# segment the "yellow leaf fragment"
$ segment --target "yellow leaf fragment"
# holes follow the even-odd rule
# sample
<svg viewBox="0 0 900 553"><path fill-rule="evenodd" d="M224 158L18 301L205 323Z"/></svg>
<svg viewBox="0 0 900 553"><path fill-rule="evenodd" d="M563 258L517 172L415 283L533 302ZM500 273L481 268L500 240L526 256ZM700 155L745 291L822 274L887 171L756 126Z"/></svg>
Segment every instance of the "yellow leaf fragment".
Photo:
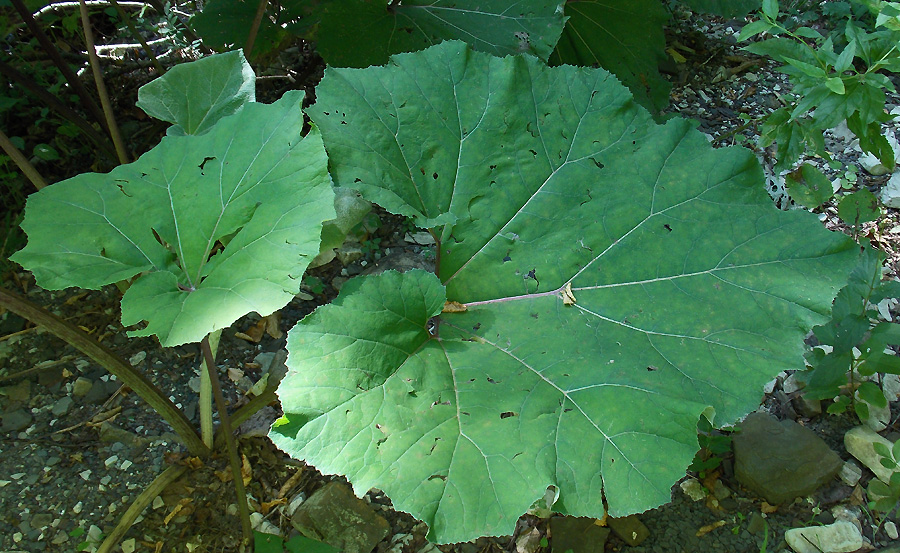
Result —
<svg viewBox="0 0 900 553"><path fill-rule="evenodd" d="M696 533L696 537L701 537L706 534L712 531L725 525L726 523L723 519L718 521L704 526L699 529Z"/></svg>
<svg viewBox="0 0 900 553"><path fill-rule="evenodd" d="M446 301L444 306L442 310L443 313L458 313L467 311L467 306L459 302L453 301Z"/></svg>
<svg viewBox="0 0 900 553"><path fill-rule="evenodd" d="M567 282L561 294L564 305L572 305L576 304L576 300L571 287L571 282Z"/></svg>
<svg viewBox="0 0 900 553"><path fill-rule="evenodd" d="M249 460L246 455L242 454L242 459L241 474L244 486L247 486L250 482L252 478L252 469Z"/></svg>

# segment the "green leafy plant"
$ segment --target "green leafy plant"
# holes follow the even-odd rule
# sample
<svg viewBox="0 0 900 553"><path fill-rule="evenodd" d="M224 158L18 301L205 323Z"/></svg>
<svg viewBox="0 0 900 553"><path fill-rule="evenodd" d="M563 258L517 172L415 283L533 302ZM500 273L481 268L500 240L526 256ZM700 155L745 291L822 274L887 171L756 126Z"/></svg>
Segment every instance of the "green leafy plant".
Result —
<svg viewBox="0 0 900 553"><path fill-rule="evenodd" d="M733 422L757 406L763 383L801 359L806 330L826 320L833 294L855 264L859 247L845 236L825 231L811 213L777 211L760 185L763 175L751 152L736 148L715 150L687 121L676 119L660 126L607 71L566 66L548 68L532 57L495 58L446 41L421 53L394 56L389 66L364 69L328 69L308 114L323 134L333 178L391 212L410 217L436 237L437 274L414 271L350 279L335 301L302 320L288 335L289 371L278 392L285 413L269 434L277 446L327 473L344 473L360 493L377 486L391 496L394 506L426 521L432 541L451 542L512 532L516 519L553 485L560 491L556 510L580 516L624 516L670 501L670 489L696 454L698 416L711 407L718 424Z"/></svg>
<svg viewBox="0 0 900 553"><path fill-rule="evenodd" d="M706 472L718 468L726 455L732 451L732 438L730 433L738 429L733 427L720 430L715 428L706 416L701 416L698 423L698 440L700 449L696 454L688 469L699 473L702 478Z"/></svg>
<svg viewBox="0 0 900 553"><path fill-rule="evenodd" d="M887 3L877 2L868 3L878 14L874 28L864 29L856 19L848 19L841 34L832 33L826 36L811 27L803 26L790 28L780 21L782 14L777 0L763 0L760 19L744 26L737 40L746 40L765 32L774 37L746 45L743 49L756 54L768 56L783 64L778 70L788 75L791 81L793 98L787 106L777 109L766 118L761 127L760 146L778 145L776 171L788 170L805 151L829 159L824 147L823 130L836 127L845 119L849 128L859 139L862 150L876 155L888 171L894 168L894 153L880 126L893 117L885 113L885 90L895 92L894 86L883 71L897 72L900 67L900 50L896 47L900 36L900 27L892 28L880 10L891 10ZM811 166L804 166L803 179L820 182L824 176L810 177L819 170ZM835 47L844 44L839 54ZM823 189L817 184L814 188Z"/></svg>
<svg viewBox="0 0 900 553"><path fill-rule="evenodd" d="M890 449L882 442L876 441L872 444L876 454L880 456L881 465L892 471L887 484L876 478L871 480L867 489L870 499L869 508L875 511L886 514L893 510L900 501L900 457L900 442L895 443Z"/></svg>
<svg viewBox="0 0 900 553"><path fill-rule="evenodd" d="M869 379L879 373L900 374L900 358L885 351L888 346L900 344L900 324L883 321L874 306L886 298L900 297L900 282L882 280L881 260L876 253L867 250L859 264L850 274L848 284L839 291L833 305L831 320L812 329L819 343L829 348L814 347L806 356L810 368L802 377L807 383L803 394L812 399L839 398L827 408L829 413L841 413L851 406L863 421L869 417L868 404L884 408L886 400L880 387Z"/></svg>

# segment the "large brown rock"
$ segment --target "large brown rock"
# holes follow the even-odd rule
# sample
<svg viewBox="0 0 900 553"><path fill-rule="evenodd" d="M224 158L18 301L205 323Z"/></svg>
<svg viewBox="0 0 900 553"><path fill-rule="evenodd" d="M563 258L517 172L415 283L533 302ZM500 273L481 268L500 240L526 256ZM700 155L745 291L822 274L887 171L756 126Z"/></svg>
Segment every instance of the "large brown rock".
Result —
<svg viewBox="0 0 900 553"><path fill-rule="evenodd" d="M840 457L827 446L825 442L812 431L790 420L780 421L767 414L753 413L740 425L741 431L734 436L735 475L742 484L772 504L783 503L812 493L835 477L842 465Z"/></svg>
<svg viewBox="0 0 900 553"><path fill-rule="evenodd" d="M390 530L389 523L372 509L370 505L355 496L348 486L340 482L330 482L316 492L306 501L298 507L291 519L292 525L306 537L322 541L340 549L345 553L370 553L380 541L386 537Z"/></svg>

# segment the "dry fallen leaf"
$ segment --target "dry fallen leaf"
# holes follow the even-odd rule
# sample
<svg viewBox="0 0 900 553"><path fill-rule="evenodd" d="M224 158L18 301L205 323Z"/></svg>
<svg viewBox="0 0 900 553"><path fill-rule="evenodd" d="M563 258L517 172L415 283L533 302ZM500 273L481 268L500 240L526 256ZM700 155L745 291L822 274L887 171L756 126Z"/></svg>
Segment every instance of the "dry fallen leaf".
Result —
<svg viewBox="0 0 900 553"><path fill-rule="evenodd" d="M182 498L169 514L164 518L164 525L168 525L169 522L189 504L191 503L192 499L190 498Z"/></svg>
<svg viewBox="0 0 900 553"><path fill-rule="evenodd" d="M712 531L725 525L726 523L723 519L718 521L704 526L699 529L696 533L696 537L701 537L706 534Z"/></svg>
<svg viewBox="0 0 900 553"><path fill-rule="evenodd" d="M279 339L283 336L283 332L280 329L281 316L280 311L277 311L263 318L265 322L265 331L271 337L275 339Z"/></svg>
<svg viewBox="0 0 900 553"><path fill-rule="evenodd" d="M252 478L252 469L249 460L246 455L242 454L242 460L241 473L244 486L247 486L250 482Z"/></svg>
<svg viewBox="0 0 900 553"><path fill-rule="evenodd" d="M244 375L243 371L239 369L235 368L228 368L227 371L228 378L233 382L238 382Z"/></svg>
<svg viewBox="0 0 900 553"><path fill-rule="evenodd" d="M773 513L777 511L778 507L777 505L774 506L764 501L761 504L760 509L762 513L766 514Z"/></svg>
<svg viewBox="0 0 900 553"><path fill-rule="evenodd" d="M299 467L294 473L280 488L276 497L280 499L285 497L290 490L298 483L304 472L303 467Z"/></svg>
<svg viewBox="0 0 900 553"><path fill-rule="evenodd" d="M284 498L280 498L270 501L262 502L260 505L260 511L262 515L267 515L272 508L276 506L286 504L288 499Z"/></svg>
<svg viewBox="0 0 900 553"><path fill-rule="evenodd" d="M446 301L442 311L444 313L456 313L463 312L467 311L467 306L461 303L454 301Z"/></svg>

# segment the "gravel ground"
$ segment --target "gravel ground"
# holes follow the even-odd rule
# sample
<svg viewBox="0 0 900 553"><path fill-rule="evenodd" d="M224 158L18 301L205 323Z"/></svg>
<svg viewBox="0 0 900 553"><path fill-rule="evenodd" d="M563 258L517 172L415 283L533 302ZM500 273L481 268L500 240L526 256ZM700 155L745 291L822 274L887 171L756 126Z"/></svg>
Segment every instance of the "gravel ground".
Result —
<svg viewBox="0 0 900 553"><path fill-rule="evenodd" d="M0 317L0 397L3 415L0 437L0 551L48 552L86 550L109 531L141 490L170 465L187 465L191 469L152 504L125 537L124 551L235 551L240 532L225 458L213 458L204 463L189 456L170 428L143 401L70 346L8 312ZM689 499L675 486L672 503L640 515L650 532L648 540L634 548L612 535L605 550L666 553L706 551L751 552L784 550L783 533L787 528L834 520L827 508L840 504L859 510L869 540L877 546L887 543L883 530L875 533L867 526L872 520L859 508L858 491L839 483L767 515L768 535L761 530L761 502L736 484L726 455L720 480L724 489L718 509ZM677 36L688 62L670 68L674 85L671 112L695 119L716 146L755 143L754 129L741 116L756 118L780 106L778 98L790 89L787 81L760 60L745 56L732 44L742 21L698 20L680 13L681 25L700 31ZM16 273L6 284L89 332L143 372L196 422L196 380L199 352L196 345L162 349L154 339L128 339L118 321L117 290L48 292L35 287L26 273ZM265 513L265 520L287 532L291 530L280 503L307 496L332 479L284 456L265 439L248 430L239 443L250 478L251 511ZM343 266L338 259L312 273L323 285L311 287L281 312L280 330L285 331L316 306L332 300L343 281L389 259L424 257L428 249L408 241L402 219L379 212L382 225L370 238L379 238L378 248L368 248L362 257ZM217 362L228 401L234 406L246 401L248 388L261 377L266 360L284 348L284 338L265 335L255 344L235 336L252 328L260 318L249 315L224 332ZM392 533L376 550L408 553L434 550L424 541L424 527L406 514L393 512L388 499L374 489L366 498L391 524ZM437 548L445 552L517 551L516 539L537 529L540 536L547 536L548 521L529 516L521 518L516 535ZM818 433L844 457L842 434L855 423L848 416L798 419ZM900 267L895 250L900 242L900 217L891 209L887 224L867 227L867 232L890 252L893 277ZM764 408L782 417L798 418L787 395L777 389L764 399ZM856 164L859 155L840 137L830 134L828 145L844 165ZM858 185L877 190L887 177L870 177L861 170ZM827 226L840 230L833 206L826 206L820 217ZM770 192L785 203L776 177L770 178ZM697 530L720 521L724 523L698 538ZM818 160L810 160L832 177L838 174ZM770 155L757 149L762 162L771 165ZM900 105L900 97L890 97L888 109Z"/></svg>

